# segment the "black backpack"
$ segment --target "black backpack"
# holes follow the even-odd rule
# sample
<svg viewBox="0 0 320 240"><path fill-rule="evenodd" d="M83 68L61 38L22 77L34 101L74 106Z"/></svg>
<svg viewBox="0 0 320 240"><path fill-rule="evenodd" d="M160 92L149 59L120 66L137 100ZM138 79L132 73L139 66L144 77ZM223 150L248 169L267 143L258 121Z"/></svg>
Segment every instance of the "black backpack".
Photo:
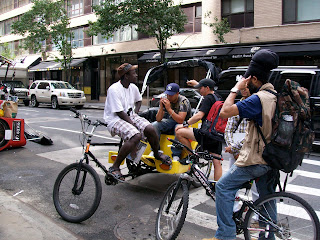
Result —
<svg viewBox="0 0 320 240"><path fill-rule="evenodd" d="M287 173L291 172L301 164L305 154L311 150L315 135L311 125L310 102L308 90L302 87L296 82L287 79L284 84L281 92L278 94L270 90L266 90L277 96L277 100L275 114L273 120L272 129L271 142L267 143L258 124L255 123L263 140L266 145L262 157L272 168L280 170Z"/></svg>

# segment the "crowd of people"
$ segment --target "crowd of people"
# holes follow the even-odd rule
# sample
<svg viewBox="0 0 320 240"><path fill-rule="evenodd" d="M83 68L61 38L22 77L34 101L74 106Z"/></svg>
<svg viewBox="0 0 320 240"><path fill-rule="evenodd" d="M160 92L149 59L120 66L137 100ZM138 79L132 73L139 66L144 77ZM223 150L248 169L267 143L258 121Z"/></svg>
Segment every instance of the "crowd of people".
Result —
<svg viewBox="0 0 320 240"><path fill-rule="evenodd" d="M276 96L267 90L275 91L273 85L267 82L270 71L278 66L279 60L277 54L269 50L264 49L255 53L245 74L231 90L221 109L220 117L228 119L225 136L226 145L225 152L230 153L233 157L228 171L222 174L221 161L214 160L214 180L218 181L216 185L216 209L218 228L214 237L206 240L231 240L236 239L236 226L232 217L235 197L242 184L250 180L260 178L256 183L256 189L253 193L255 197L269 194L275 192L274 176L272 168L263 160L262 155L264 144L257 131L256 123L260 126L263 134L269 143L272 129L272 120L276 105ZM109 169L113 176L120 181L124 180L119 168L120 164L129 153L134 154L136 146L141 139L146 138L150 144L156 159L161 160L163 164L170 166L172 161L170 157L161 153L159 149L160 134L175 134L175 138L190 148L190 140L198 142L206 150L215 155L220 156L222 151L222 142L208 138L201 133L200 129L189 127L200 120L205 120L213 104L220 99L214 92L215 82L210 79L195 80L187 81L188 85L198 89L203 98L198 112L192 116L190 102L183 96L179 95L179 85L175 83L168 84L165 91L166 97L161 99L155 122L151 123L138 115L142 98L135 83L137 79L136 66L126 63L117 68L120 80L109 87L105 104L104 119L112 136L117 135L123 138L124 142L112 167ZM181 157L181 150L172 147L172 159L178 161ZM241 101L235 102L236 96L240 91L242 95Z"/></svg>

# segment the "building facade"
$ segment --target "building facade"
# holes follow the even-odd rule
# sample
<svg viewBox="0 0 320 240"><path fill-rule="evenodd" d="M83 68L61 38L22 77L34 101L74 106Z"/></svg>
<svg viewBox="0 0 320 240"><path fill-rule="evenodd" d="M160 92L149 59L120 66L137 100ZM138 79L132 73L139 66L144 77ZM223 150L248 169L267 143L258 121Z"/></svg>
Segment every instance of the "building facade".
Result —
<svg viewBox="0 0 320 240"><path fill-rule="evenodd" d="M320 0L271 0L267 1L249 0L179 0L188 19L184 33L172 36L168 41L167 60L180 60L190 58L201 58L215 63L219 68L224 69L230 66L239 66L248 64L253 53L262 48L269 48L280 54L280 65L320 65L320 11ZM112 38L106 40L100 36L89 37L85 31L88 27L88 21L94 21L96 17L92 9L92 5L99 4L102 0L68 0L68 13L71 21L70 26L73 30L75 36L72 41L78 47L73 50L73 58L78 61L73 63L72 77L67 81L85 90L88 99L97 100L103 100L108 87L117 80L116 69L121 63L128 62L139 65L139 85L141 85L145 74L149 68L159 64L159 55L155 39L142 37L132 27L116 32ZM30 54L19 49L19 44L24 37L10 34L12 22L32 7L31 0L8 0L0 2L0 43L8 43L9 48L19 57ZM64 75L59 66L53 67L52 62L44 65L40 68L38 65L28 68L28 81L39 79L52 79L65 80ZM200 69L179 69L168 72L168 82L176 81L184 88L186 79L200 79L205 73ZM233 30L224 36L226 43L220 43L207 23L214 22L214 17L228 19ZM53 46L47 60L51 62L57 53ZM160 80L154 83L154 88L163 88L164 83ZM206 16L211 12L210 17Z"/></svg>

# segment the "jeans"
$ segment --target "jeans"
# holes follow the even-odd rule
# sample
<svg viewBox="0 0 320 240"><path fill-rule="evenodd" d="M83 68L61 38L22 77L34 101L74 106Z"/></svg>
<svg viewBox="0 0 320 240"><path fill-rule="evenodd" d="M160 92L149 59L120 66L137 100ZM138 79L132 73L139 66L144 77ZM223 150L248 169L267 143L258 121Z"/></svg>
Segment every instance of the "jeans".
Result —
<svg viewBox="0 0 320 240"><path fill-rule="evenodd" d="M239 167L234 164L219 180L216 184L216 208L218 228L215 235L216 238L226 240L232 240L236 238L236 227L235 223L233 219L233 209L235 196L237 192L240 188L242 184L252 179L259 177L258 181L256 181L258 192L261 197L268 194L274 193L275 189L274 178L272 177L273 171L269 171L273 168L267 165L254 165L243 167Z"/></svg>
<svg viewBox="0 0 320 240"><path fill-rule="evenodd" d="M158 134L159 140L162 133L167 134L175 134L175 128L178 123L171 118L169 119L163 119L159 122L156 121L152 123L152 124ZM178 149L172 146L171 148L172 154L172 156L178 156L180 157L182 150L180 149Z"/></svg>

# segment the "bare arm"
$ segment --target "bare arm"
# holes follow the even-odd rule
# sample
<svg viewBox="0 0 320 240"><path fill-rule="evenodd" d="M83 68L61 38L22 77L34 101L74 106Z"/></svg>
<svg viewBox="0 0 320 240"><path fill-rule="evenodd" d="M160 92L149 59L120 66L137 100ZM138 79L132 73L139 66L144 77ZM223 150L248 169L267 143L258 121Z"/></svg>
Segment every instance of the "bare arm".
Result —
<svg viewBox="0 0 320 240"><path fill-rule="evenodd" d="M235 99L237 95L237 93L230 92L229 96L228 96L223 105L219 116L222 118L228 118L239 114L238 108L234 102ZM236 85L235 86L238 90L242 90L246 88L251 77L250 75L249 77L245 79L243 77L241 81L238 81Z"/></svg>
<svg viewBox="0 0 320 240"><path fill-rule="evenodd" d="M140 109L142 101L139 101L135 103L135 113L138 113Z"/></svg>
<svg viewBox="0 0 320 240"><path fill-rule="evenodd" d="M128 114L127 114L123 111L115 113L123 120L128 122L129 123L133 125L133 123L129 117Z"/></svg>

